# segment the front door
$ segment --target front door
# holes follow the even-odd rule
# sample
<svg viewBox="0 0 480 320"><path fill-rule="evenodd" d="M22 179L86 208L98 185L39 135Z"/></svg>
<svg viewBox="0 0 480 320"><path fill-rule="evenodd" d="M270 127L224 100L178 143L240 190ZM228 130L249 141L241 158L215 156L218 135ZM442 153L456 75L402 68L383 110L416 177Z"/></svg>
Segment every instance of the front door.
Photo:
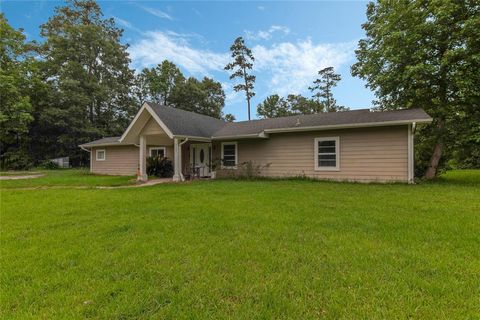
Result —
<svg viewBox="0 0 480 320"><path fill-rule="evenodd" d="M190 161L193 169L195 169L198 174L202 177L210 176L211 154L211 144L207 143L208 144L192 144L190 148Z"/></svg>

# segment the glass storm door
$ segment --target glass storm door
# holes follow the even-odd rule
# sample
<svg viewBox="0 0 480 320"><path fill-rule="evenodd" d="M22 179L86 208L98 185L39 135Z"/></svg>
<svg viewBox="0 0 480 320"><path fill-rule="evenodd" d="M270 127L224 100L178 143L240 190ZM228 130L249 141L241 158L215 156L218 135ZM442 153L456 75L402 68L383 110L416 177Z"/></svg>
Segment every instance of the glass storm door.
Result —
<svg viewBox="0 0 480 320"><path fill-rule="evenodd" d="M206 176L210 176L210 156L211 144L192 144L190 148L190 157L192 166L197 170L202 177Z"/></svg>

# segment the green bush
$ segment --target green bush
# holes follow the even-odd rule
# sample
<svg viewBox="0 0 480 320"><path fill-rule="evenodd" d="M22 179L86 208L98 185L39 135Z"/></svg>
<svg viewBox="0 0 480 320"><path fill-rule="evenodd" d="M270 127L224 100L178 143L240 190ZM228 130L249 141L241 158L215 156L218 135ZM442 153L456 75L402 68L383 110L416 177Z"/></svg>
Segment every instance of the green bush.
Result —
<svg viewBox="0 0 480 320"><path fill-rule="evenodd" d="M41 166L42 168L50 170L55 170L60 169L59 165L56 163L50 160L47 160L43 162Z"/></svg>
<svg viewBox="0 0 480 320"><path fill-rule="evenodd" d="M162 157L158 156L156 157L147 157L147 173L149 176L166 177L164 178L172 177L174 172L172 161L166 157Z"/></svg>
<svg viewBox="0 0 480 320"><path fill-rule="evenodd" d="M33 162L29 155L25 152L21 150L11 150L13 151L8 151L1 155L1 162L0 160L2 170L28 170L33 166Z"/></svg>

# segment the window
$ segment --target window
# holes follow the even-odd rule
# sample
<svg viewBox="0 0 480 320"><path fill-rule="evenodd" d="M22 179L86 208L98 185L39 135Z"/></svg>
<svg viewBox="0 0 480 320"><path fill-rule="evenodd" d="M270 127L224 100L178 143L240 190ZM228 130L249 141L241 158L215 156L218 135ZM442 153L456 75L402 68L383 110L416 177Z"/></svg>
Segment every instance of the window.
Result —
<svg viewBox="0 0 480 320"><path fill-rule="evenodd" d="M221 148L222 167L225 168L235 168L237 164L237 143L235 142L223 142Z"/></svg>
<svg viewBox="0 0 480 320"><path fill-rule="evenodd" d="M96 160L99 161L104 161L106 158L106 153L105 149L97 149L96 152Z"/></svg>
<svg viewBox="0 0 480 320"><path fill-rule="evenodd" d="M164 147L152 147L148 150L150 150L150 156L153 157L158 157L162 158L166 156L166 148Z"/></svg>
<svg viewBox="0 0 480 320"><path fill-rule="evenodd" d="M315 170L324 170L339 171L339 137L323 137L321 138L315 138Z"/></svg>

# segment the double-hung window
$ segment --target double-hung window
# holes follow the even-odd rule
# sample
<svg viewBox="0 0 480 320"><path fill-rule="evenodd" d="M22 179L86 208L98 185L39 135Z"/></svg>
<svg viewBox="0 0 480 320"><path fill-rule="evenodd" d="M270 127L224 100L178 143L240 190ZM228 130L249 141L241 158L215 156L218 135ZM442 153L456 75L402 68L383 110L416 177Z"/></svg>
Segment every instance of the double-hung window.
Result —
<svg viewBox="0 0 480 320"><path fill-rule="evenodd" d="M224 168L235 168L237 165L237 142L223 142L221 146L221 150L222 166Z"/></svg>
<svg viewBox="0 0 480 320"><path fill-rule="evenodd" d="M151 147L150 150L150 157L158 157L162 158L166 156L166 148L164 147Z"/></svg>
<svg viewBox="0 0 480 320"><path fill-rule="evenodd" d="M315 170L324 170L337 171L340 169L339 158L339 149L340 151L339 137L323 137L314 139L315 159Z"/></svg>
<svg viewBox="0 0 480 320"><path fill-rule="evenodd" d="M96 152L96 160L99 161L105 161L106 157L106 153L105 149L97 149Z"/></svg>

